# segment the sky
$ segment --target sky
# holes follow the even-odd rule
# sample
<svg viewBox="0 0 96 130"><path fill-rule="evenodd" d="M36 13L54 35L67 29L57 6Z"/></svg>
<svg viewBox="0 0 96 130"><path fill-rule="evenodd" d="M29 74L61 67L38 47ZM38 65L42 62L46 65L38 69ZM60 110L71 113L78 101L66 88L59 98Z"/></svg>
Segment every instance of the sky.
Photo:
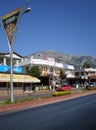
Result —
<svg viewBox="0 0 96 130"><path fill-rule="evenodd" d="M36 52L50 50L56 51L62 54L78 55L95 56L96 56L96 0L29 0L27 7L31 7L31 11L23 15L22 14L17 32L14 43L14 47L13 51L17 53L22 56L26 56ZM0 17L10 12L19 7L24 7L26 2L25 0L0 0ZM0 26L0 52L8 52L8 45L6 37L4 30L2 26ZM1 21L2 23L2 18Z"/></svg>

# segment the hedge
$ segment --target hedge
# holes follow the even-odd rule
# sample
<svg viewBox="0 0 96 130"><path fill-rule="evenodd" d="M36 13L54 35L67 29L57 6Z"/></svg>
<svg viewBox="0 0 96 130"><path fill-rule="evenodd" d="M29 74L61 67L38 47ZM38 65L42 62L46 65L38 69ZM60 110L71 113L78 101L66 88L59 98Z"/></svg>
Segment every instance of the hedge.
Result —
<svg viewBox="0 0 96 130"><path fill-rule="evenodd" d="M71 91L57 91L53 93L53 96L61 96L71 94Z"/></svg>

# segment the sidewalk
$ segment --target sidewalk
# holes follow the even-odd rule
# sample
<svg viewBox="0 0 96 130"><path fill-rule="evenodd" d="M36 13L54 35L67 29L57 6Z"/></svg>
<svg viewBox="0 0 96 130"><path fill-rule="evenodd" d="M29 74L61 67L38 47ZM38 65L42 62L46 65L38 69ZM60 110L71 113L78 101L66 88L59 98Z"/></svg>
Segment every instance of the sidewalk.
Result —
<svg viewBox="0 0 96 130"><path fill-rule="evenodd" d="M67 100L72 99L83 96L94 94L96 93L96 90L90 90L92 91L80 92L67 95L54 97L44 98L42 99L29 101L20 103L16 103L4 106L0 106L0 113L5 112L11 111L20 110L31 108L43 105L45 105L53 103Z"/></svg>
<svg viewBox="0 0 96 130"><path fill-rule="evenodd" d="M34 92L28 92L20 94L15 94L14 97L15 101L17 99L30 98L39 98L48 97L52 96L53 92L54 91L45 90L47 91L44 90L40 91L42 90ZM1 101L10 99L10 95L6 96L0 96L0 99Z"/></svg>
<svg viewBox="0 0 96 130"><path fill-rule="evenodd" d="M19 94L14 94L15 99L18 98L20 98L25 97L25 98L29 96L30 97L34 96L33 97L44 95L47 94L48 95L49 94L50 95L51 93L51 96L54 91L55 90L39 90L37 91L27 91L23 93L23 92ZM5 100L10 99L10 94L6 96L3 95L2 97L0 94L0 100ZM85 88L79 88L81 87L77 88L72 88L72 91L78 91L83 89Z"/></svg>

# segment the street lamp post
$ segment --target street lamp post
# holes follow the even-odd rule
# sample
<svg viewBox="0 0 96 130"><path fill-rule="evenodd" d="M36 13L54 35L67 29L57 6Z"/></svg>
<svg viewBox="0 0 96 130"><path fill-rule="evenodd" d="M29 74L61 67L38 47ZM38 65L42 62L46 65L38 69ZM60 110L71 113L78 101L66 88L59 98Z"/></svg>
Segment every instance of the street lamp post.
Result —
<svg viewBox="0 0 96 130"><path fill-rule="evenodd" d="M16 34L19 24L20 20L22 15L30 11L31 9L32 8L27 8L28 2L27 0L26 0L26 4L25 4L24 8L19 8L6 15L5 14L2 18L2 24L5 31L5 32L7 39L9 49L10 57L10 90L11 102L14 102L14 98L13 83L13 69L12 71L13 65L13 56L12 58L13 54L13 50L14 40L16 36Z"/></svg>

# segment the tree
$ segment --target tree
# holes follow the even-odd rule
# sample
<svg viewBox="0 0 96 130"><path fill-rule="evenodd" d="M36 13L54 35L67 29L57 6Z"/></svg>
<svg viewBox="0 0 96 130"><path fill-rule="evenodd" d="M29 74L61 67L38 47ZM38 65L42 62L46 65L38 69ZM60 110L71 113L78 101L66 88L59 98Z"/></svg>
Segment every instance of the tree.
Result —
<svg viewBox="0 0 96 130"><path fill-rule="evenodd" d="M66 75L64 71L65 70L60 70L60 72L61 84L64 84L66 81Z"/></svg>
<svg viewBox="0 0 96 130"><path fill-rule="evenodd" d="M33 66L33 68L32 66L30 70L28 69L27 68L27 73L32 76L36 77L40 77L40 71L39 66Z"/></svg>
<svg viewBox="0 0 96 130"><path fill-rule="evenodd" d="M90 68L90 64L88 62L84 62L83 67L84 68Z"/></svg>

